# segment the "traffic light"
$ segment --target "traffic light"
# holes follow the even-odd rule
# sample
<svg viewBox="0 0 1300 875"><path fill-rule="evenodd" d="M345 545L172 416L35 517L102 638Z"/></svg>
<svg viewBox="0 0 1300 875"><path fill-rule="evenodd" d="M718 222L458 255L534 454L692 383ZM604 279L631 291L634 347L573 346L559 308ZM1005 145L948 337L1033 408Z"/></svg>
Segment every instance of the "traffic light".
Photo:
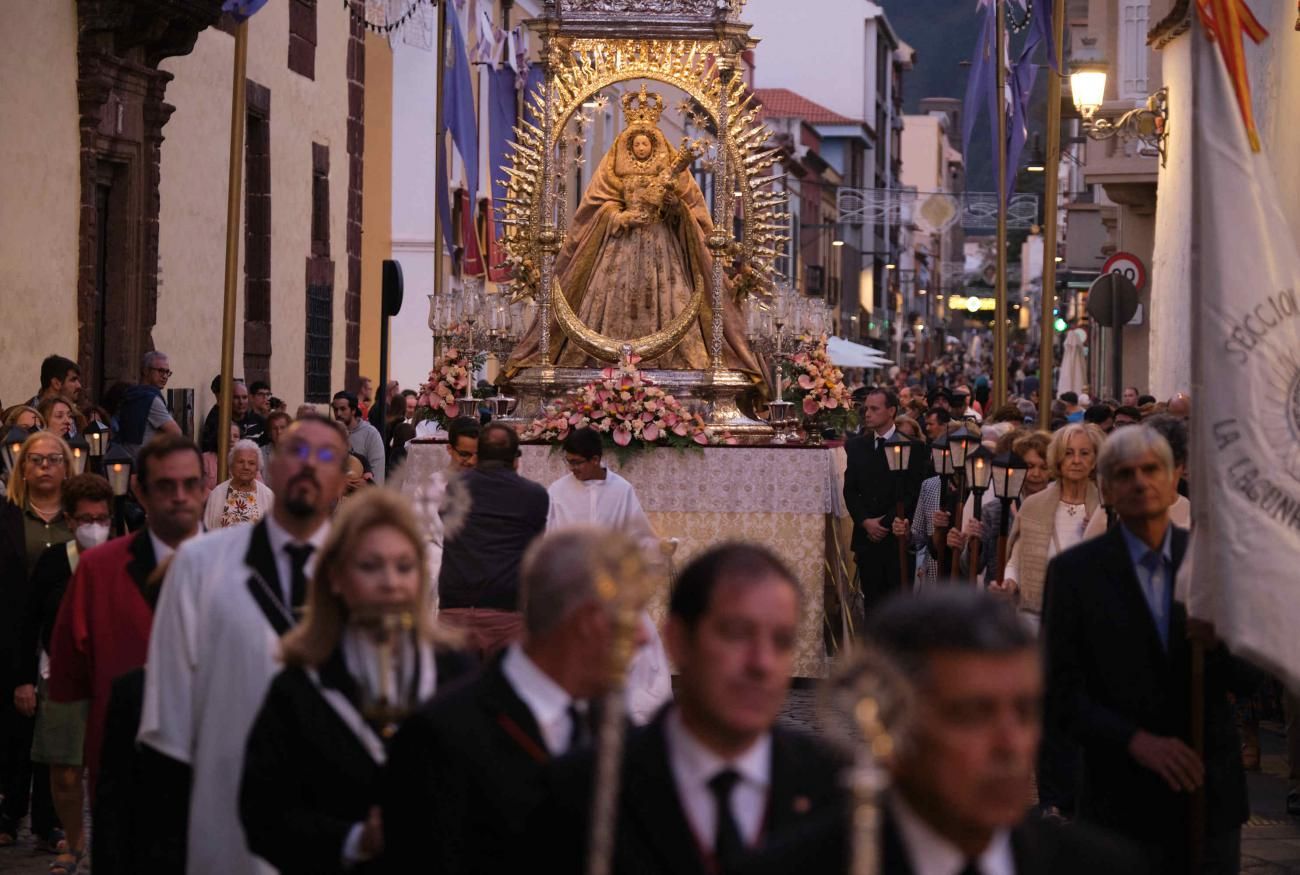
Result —
<svg viewBox="0 0 1300 875"><path fill-rule="evenodd" d="M1068 327L1067 321L1058 316L1055 320L1054 325L1056 332L1064 332Z"/></svg>

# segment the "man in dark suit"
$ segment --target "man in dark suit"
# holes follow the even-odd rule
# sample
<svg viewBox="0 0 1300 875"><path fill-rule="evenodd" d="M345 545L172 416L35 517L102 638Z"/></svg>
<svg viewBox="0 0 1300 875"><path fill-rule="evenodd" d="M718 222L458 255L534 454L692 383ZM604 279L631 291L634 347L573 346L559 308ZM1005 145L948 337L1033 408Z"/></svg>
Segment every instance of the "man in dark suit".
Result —
<svg viewBox="0 0 1300 875"><path fill-rule="evenodd" d="M898 754L887 763L893 785L882 801L879 871L885 875L964 875L995 872L1019 875L1127 875L1144 871L1139 854L1089 829L1024 818L1032 799L1035 757L1040 736L1039 707L1043 694L1041 659L1033 635L1007 603L970 588L947 587L894 597L879 608L868 628L868 637L893 664L912 694L912 706ZM741 867L743 875L802 872L836 875L852 871L851 812L839 809Z"/></svg>
<svg viewBox="0 0 1300 875"><path fill-rule="evenodd" d="M543 799L543 771L552 758L582 745L590 734L585 702L603 694L610 685L608 661L613 626L609 607L597 596L596 581L604 575L617 574L638 547L624 535L601 529L578 527L556 532L533 545L525 556L521 576L524 613L528 635L525 644L513 644L474 680L443 692L407 720L393 740L381 788L387 869L448 875L497 875L515 871L511 861L524 850L522 839ZM534 857L531 866L559 872L549 859Z"/></svg>
<svg viewBox="0 0 1300 875"><path fill-rule="evenodd" d="M862 406L863 434L846 441L845 502L854 523L853 546L865 610L869 615L878 603L901 586L902 573L897 538L890 532L896 509L898 484L888 465L883 444L894 436L898 403L892 389L877 387L867 393ZM922 445L916 445L911 453L907 470L902 476L904 518L911 518L917 502L929 455Z"/></svg>
<svg viewBox="0 0 1300 875"><path fill-rule="evenodd" d="M507 425L494 423L484 427L479 438L477 467L462 473L470 498L470 512L462 527L448 535L444 547L438 587L441 617L467 633L469 649L487 657L517 639L524 625L519 609L519 565L526 549L545 529L549 508L549 499L546 488L517 474L519 454L517 433Z"/></svg>
<svg viewBox="0 0 1300 875"><path fill-rule="evenodd" d="M669 652L680 673L675 705L667 706L652 723L633 732L626 743L612 859L614 875L719 875L736 871L743 859L841 804L838 760L806 735L773 725L788 693L802 599L799 584L778 558L762 547L728 543L702 554L683 570L674 589L664 637ZM551 792L539 813L530 848L553 872L585 872L594 770L591 754L558 763L550 781Z"/></svg>
<svg viewBox="0 0 1300 875"><path fill-rule="evenodd" d="M1241 825L1248 816L1248 801L1237 736L1227 695L1232 675L1241 673L1225 649L1212 640L1212 630L1188 618L1184 606L1173 599L1175 575L1187 547L1187 533L1169 523L1168 510L1175 498L1174 464L1168 442L1151 428L1135 426L1116 431L1102 447L1098 467L1121 523L1103 535L1056 556L1048 568L1043 626L1048 662L1048 726L1073 735L1083 748L1083 766L1079 802L1079 819L1102 825L1141 843L1155 873L1187 872L1193 807L1204 790L1203 873L1237 873ZM1192 750L1192 663L1194 647L1204 647L1204 755Z"/></svg>

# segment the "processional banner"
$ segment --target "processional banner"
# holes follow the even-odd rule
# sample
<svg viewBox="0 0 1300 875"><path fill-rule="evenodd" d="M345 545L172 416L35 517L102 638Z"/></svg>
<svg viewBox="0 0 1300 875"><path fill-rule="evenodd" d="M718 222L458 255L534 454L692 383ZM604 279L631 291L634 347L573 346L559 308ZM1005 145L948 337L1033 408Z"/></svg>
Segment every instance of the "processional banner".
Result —
<svg viewBox="0 0 1300 875"><path fill-rule="evenodd" d="M1274 165L1251 130L1248 91L1242 93L1242 29L1240 19L1221 11L1234 0L1205 2L1192 31L1193 116L1170 135L1192 137L1194 198L1191 248L1193 381L1192 498L1194 536L1186 601L1190 616L1211 621L1232 651L1272 670L1295 690L1300 687L1300 581L1295 574L1300 551L1300 262L1296 232L1283 209Z"/></svg>

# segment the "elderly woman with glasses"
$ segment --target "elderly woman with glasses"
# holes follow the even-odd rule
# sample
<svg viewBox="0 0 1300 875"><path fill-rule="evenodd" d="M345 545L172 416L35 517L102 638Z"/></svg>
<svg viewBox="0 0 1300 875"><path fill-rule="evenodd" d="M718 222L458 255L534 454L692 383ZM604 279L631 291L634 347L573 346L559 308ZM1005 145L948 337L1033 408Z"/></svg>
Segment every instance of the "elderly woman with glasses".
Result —
<svg viewBox="0 0 1300 875"><path fill-rule="evenodd" d="M0 594L1 614L12 622L24 612L30 577L38 558L49 547L69 541L73 536L62 507L62 487L69 475L71 452L63 438L48 430L30 435L17 453L8 485L8 501L0 504ZM0 809L0 847L12 846L16 841L18 825L31 808L32 826L38 848L55 854L67 850L53 804L48 766L33 766L30 757L35 724L35 694L17 696L14 675L18 659L16 634L0 634L0 691L15 691L15 696L5 695L0 703L0 741L11 756L0 789L4 801Z"/></svg>
<svg viewBox="0 0 1300 875"><path fill-rule="evenodd" d="M255 523L270 511L274 498L272 490L258 478L263 458L260 447L252 440L243 439L234 442L229 455L229 479L217 485L208 496L204 517L204 525L209 530L247 523Z"/></svg>

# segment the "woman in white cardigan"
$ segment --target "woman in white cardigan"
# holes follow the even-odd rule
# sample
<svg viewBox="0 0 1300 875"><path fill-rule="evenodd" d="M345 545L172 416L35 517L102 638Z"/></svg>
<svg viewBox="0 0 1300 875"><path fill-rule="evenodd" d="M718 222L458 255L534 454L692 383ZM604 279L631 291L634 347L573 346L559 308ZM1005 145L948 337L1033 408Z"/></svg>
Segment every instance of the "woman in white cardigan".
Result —
<svg viewBox="0 0 1300 875"><path fill-rule="evenodd" d="M1008 545L1010 553L1002 581L989 583L989 589L1015 599L1019 610L1036 629L1039 625L1047 565L1053 557L1082 541L1088 520L1101 504L1095 480L1095 465L1104 434L1096 425L1075 423L1065 426L1054 433L1047 451L1047 465L1054 482L1042 491L1025 499L1011 529Z"/></svg>
<svg viewBox="0 0 1300 875"><path fill-rule="evenodd" d="M274 497L273 491L258 479L261 468L262 454L257 444L251 440L243 439L236 442L231 448L229 462L230 479L217 485L208 496L204 516L205 527L210 530L246 523L256 523L271 510Z"/></svg>

